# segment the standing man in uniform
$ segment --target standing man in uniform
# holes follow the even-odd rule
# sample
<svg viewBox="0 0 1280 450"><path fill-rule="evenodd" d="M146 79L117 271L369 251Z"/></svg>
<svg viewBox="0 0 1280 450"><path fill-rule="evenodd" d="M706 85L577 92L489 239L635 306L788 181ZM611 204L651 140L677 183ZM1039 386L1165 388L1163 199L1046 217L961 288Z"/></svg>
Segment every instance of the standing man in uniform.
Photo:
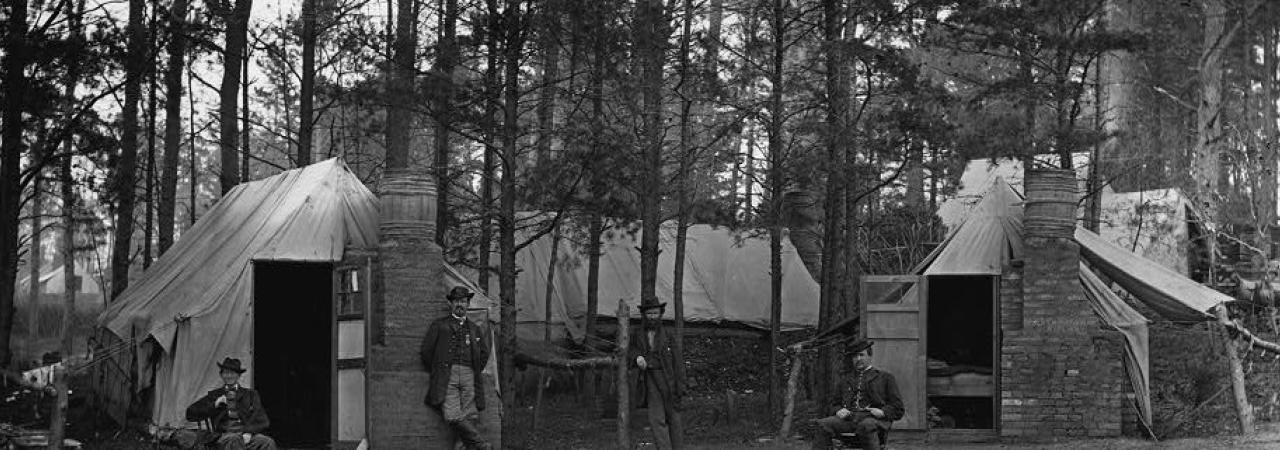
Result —
<svg viewBox="0 0 1280 450"><path fill-rule="evenodd" d="M678 411L680 399L684 394L684 385L678 374L673 351L675 337L661 326L665 303L659 303L656 298L650 298L639 306L642 317L642 327L630 337L630 358L638 369L637 386L636 391L640 408L647 407L651 430L654 434L656 446L660 449L677 449L682 447L681 427Z"/></svg>
<svg viewBox="0 0 1280 450"><path fill-rule="evenodd" d="M901 419L905 411L898 387L893 375L872 366L871 361L873 341L860 340L851 344L846 351L852 365L851 370L845 370L841 390L842 395L834 405L835 414L817 421L818 428L812 448L818 450L831 449L831 438L842 433L856 433L862 448L869 450L881 450L880 434L887 434L892 422Z"/></svg>
<svg viewBox="0 0 1280 450"><path fill-rule="evenodd" d="M420 350L421 358L429 374L429 389L424 404L439 411L451 428L469 449L491 449L490 445L481 435L478 425L479 412L485 408L482 372L489 359L488 345L479 326L467 318L467 312L472 294L466 287L458 286L451 289L446 298L450 304L450 314L434 321L429 326Z"/></svg>

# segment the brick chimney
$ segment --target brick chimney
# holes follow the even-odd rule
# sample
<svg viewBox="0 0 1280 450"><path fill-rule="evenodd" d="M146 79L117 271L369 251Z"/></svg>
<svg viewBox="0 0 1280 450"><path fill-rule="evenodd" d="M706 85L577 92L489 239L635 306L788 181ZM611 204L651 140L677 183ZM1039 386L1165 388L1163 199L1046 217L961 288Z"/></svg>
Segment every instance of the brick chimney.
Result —
<svg viewBox="0 0 1280 450"><path fill-rule="evenodd" d="M1103 329L1101 320L1094 313L1079 282L1079 247L1072 237L1076 224L1077 184L1074 171L1057 169L1029 169L1025 178L1026 206L1024 213L1024 259L1010 266L1002 278L1001 363L1000 432L1002 436L1053 437L1120 436L1123 392L1122 343L1117 332Z"/></svg>
<svg viewBox="0 0 1280 450"><path fill-rule="evenodd" d="M449 306L445 298L443 250L435 242L436 188L431 178L412 170L392 169L385 172L378 189L380 211L379 246L374 271L374 295L370 320L371 337L368 373L367 418L370 448L399 449L453 448L455 437L438 412L422 403L427 392L428 375L420 361L419 352L420 344L430 322L449 313ZM501 403L492 380L486 378L486 409L481 416L481 430L493 445L501 445L500 428Z"/></svg>

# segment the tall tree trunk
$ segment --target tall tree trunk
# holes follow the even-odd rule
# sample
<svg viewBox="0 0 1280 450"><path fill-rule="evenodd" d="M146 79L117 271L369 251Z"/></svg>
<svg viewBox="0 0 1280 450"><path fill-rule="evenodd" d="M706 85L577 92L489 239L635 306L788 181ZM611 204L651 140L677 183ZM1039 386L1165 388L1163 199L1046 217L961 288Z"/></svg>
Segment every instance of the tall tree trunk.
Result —
<svg viewBox="0 0 1280 450"><path fill-rule="evenodd" d="M182 70L187 58L187 16L188 0L173 0L173 8L169 8L169 65L164 74L164 159L160 165L160 205L156 209L156 218L159 223L159 250L161 255L173 246L173 228L178 202L178 152L182 146Z"/></svg>
<svg viewBox="0 0 1280 450"><path fill-rule="evenodd" d="M189 175L190 179L189 186L189 212L188 216L189 226L194 226L197 220L197 191L199 180L197 145L197 140L195 106L195 95L189 95L188 96L189 135ZM194 94L194 89L193 72L189 66L187 69L187 78L188 92Z"/></svg>
<svg viewBox="0 0 1280 450"><path fill-rule="evenodd" d="M1199 71L1200 97L1197 109L1197 141L1192 154L1191 178L1195 184L1193 191L1198 205L1202 206L1203 229L1208 230L1205 247L1209 256L1209 282L1214 282L1216 259L1216 243L1217 229L1221 163L1220 158L1220 142L1222 135L1222 107L1221 98L1223 65L1222 60L1226 19L1226 8L1223 0L1202 0L1204 15L1203 45Z"/></svg>
<svg viewBox="0 0 1280 450"><path fill-rule="evenodd" d="M906 152L905 156L907 168L905 176L906 180L906 202L909 207L913 209L920 210L925 205L924 196L924 180L923 155L918 144L915 139L908 137L904 147Z"/></svg>
<svg viewBox="0 0 1280 450"><path fill-rule="evenodd" d="M1086 205L1084 219L1084 227L1098 234L1100 224L1103 177L1101 173L1102 167L1102 142L1096 142L1091 146L1088 173L1086 183ZM1096 132L1103 132L1104 121L1103 117L1104 111L1102 102L1104 98L1102 81L1103 61L1094 67L1093 73L1094 79L1094 109L1093 113L1094 119L1093 127Z"/></svg>
<svg viewBox="0 0 1280 450"><path fill-rule="evenodd" d="M5 101L3 107L0 128L0 367L7 367L11 361L10 337L12 329L14 309L13 301L17 263L17 246L20 197L21 197L20 170L21 156L24 150L23 135L23 103L16 101ZM25 73L29 55L26 48L27 20L27 0L15 0L9 3L7 32L5 37L2 87L4 92L24 92L27 88Z"/></svg>
<svg viewBox="0 0 1280 450"><path fill-rule="evenodd" d="M239 175L238 133L239 123L237 112L237 104L240 85L239 81L243 55L246 51L248 23L253 0L236 0L232 10L223 12L226 29L226 38L223 58L224 68L222 81L220 87L220 141L221 169L219 175L221 194L224 195L240 182Z"/></svg>
<svg viewBox="0 0 1280 450"><path fill-rule="evenodd" d="M153 260L153 243L155 227L154 219L155 199L155 178L157 126L157 93L158 87L157 78L158 72L157 68L159 51L157 38L159 7L158 3L153 3L148 32L148 42L147 77L149 85L147 113L147 134L148 138L147 159L145 173L145 197L146 201L144 227L143 252L143 269L149 268Z"/></svg>
<svg viewBox="0 0 1280 450"><path fill-rule="evenodd" d="M584 333L589 341L595 335L598 309L599 305L600 263L602 248L602 239L604 228L604 220L599 212L592 212L589 223L588 259L588 277L586 313L584 329Z"/></svg>
<svg viewBox="0 0 1280 450"><path fill-rule="evenodd" d="M689 192L697 183L690 180L696 170L696 158L691 125L692 93L690 88L696 85L691 74L690 48L692 36L693 7L692 0L684 0L679 59L680 96L679 137L679 169L676 176L676 247L673 267L672 300L675 334L673 357L676 364L673 371L675 377L680 380L684 380L684 329L685 323L683 293L687 240L690 217L690 198L693 194Z"/></svg>
<svg viewBox="0 0 1280 450"><path fill-rule="evenodd" d="M821 270L817 277L820 284L819 330L825 330L834 325L842 297L840 289L841 284L836 281L842 270L844 258L843 249L844 218L842 205L845 197L847 171L843 167L848 149L848 91L847 62L841 47L845 26L843 0L824 0L824 52L826 71L825 87L828 100L826 104L827 129L824 135L827 158L824 205L823 250L820 264ZM817 374L834 374L832 362L835 355L832 350L824 348L817 362ZM821 375L814 378L817 385L812 389L819 399L830 398L832 384L829 376Z"/></svg>
<svg viewBox="0 0 1280 450"><path fill-rule="evenodd" d="M516 313L516 280L517 274L515 236L516 183L519 167L519 113L520 87L519 78L523 45L523 18L521 12L522 0L505 0L504 19L498 31L504 33L503 126L503 153L500 159L502 170L499 220L499 239L500 261L499 277L501 312L501 359L500 374L503 386L514 386L515 356L518 347L515 330ZM507 411L514 410L514 395L505 395L503 399L503 408ZM503 417L503 429L511 429L514 425L514 416L509 414Z"/></svg>
<svg viewBox="0 0 1280 450"><path fill-rule="evenodd" d="M32 228L29 263L29 284L27 308L28 329L26 347L28 353L32 353L39 338L40 282L41 266L43 262L43 249L41 243L42 238L44 199L42 181L42 177L38 174L33 179L31 185L33 190L32 197Z"/></svg>
<svg viewBox="0 0 1280 450"><path fill-rule="evenodd" d="M776 423L780 400L780 383L777 369L781 364L777 350L780 346L780 320L782 307L781 290L783 277L781 261L782 218L782 195L786 185L783 168L782 137L785 113L782 100L783 70L785 51L785 25L786 0L774 0L772 17L773 47L772 69L769 75L771 82L768 131L769 163L768 221L770 241L770 342L769 391L769 412L772 423Z"/></svg>
<svg viewBox="0 0 1280 450"><path fill-rule="evenodd" d="M437 91L435 116L437 127L434 137L435 141L435 174L438 186L437 206L436 239L442 248L448 250L446 235L450 221L449 197L451 193L452 177L450 170L451 151L449 141L454 111L452 104L455 66L458 55L458 46L456 41L457 15L457 0L442 0L444 8L440 20L441 31L437 71Z"/></svg>
<svg viewBox="0 0 1280 450"><path fill-rule="evenodd" d="M756 134L753 126L749 123L745 129L747 150L744 156L742 175L745 186L742 210L742 222L751 222L755 213L753 202L754 197L755 173Z"/></svg>
<svg viewBox="0 0 1280 450"><path fill-rule="evenodd" d="M663 191L662 152L663 144L662 97L665 38L663 27L663 2L659 0L638 0L635 21L637 29L636 44L640 68L639 88L642 99L642 129L639 143L642 150L639 169L642 175L640 188L642 231L640 252L641 260L640 295L641 302L656 302L656 289L660 226L662 219L661 203Z"/></svg>
<svg viewBox="0 0 1280 450"><path fill-rule="evenodd" d="M387 101L388 107L386 129L387 142L386 165L387 169L409 168L410 140L409 129L412 122L411 109L413 99L417 37L416 33L418 19L417 0L397 0L396 32L387 91L389 97Z"/></svg>
<svg viewBox="0 0 1280 450"><path fill-rule="evenodd" d="M240 146L241 150L240 155L241 159L240 164L240 180L244 182L250 181L250 164L252 148L250 146L250 119L249 96L249 74L250 52L247 47L242 59L240 114Z"/></svg>
<svg viewBox="0 0 1280 450"><path fill-rule="evenodd" d="M71 318L74 314L76 297L82 281L75 268L75 210L78 200L75 194L72 173L72 160L75 148L73 136L69 135L64 142L65 156L60 158L59 183L60 187L62 232L61 247L64 274L64 306L60 323L60 332L62 355L73 355L73 340L70 331ZM77 0L74 11L69 16L71 39L76 49L84 40L82 22L85 9L85 0ZM72 65L66 73L65 84L67 98L73 98L80 76L79 65Z"/></svg>
<svg viewBox="0 0 1280 450"><path fill-rule="evenodd" d="M600 275L600 259L602 255L602 239L605 227L603 199L593 198L597 201L589 206L588 268L587 309L584 330L588 338L595 336L599 299ZM591 116L589 120L592 132L589 141L592 154L600 155L605 144L604 139L601 135L605 130L604 85L609 63L609 56L601 39L592 39L591 48L592 73L587 95L591 102ZM589 20L590 31L597 35L603 30L607 20L603 17L607 9L597 3L590 6L592 14ZM589 170L589 174L593 197L606 195L605 181L598 170ZM591 158L592 165L601 158Z"/></svg>
<svg viewBox="0 0 1280 450"><path fill-rule="evenodd" d="M494 197L494 187L497 169L495 160L498 151L497 142L504 137L499 127L500 104L503 86L500 81L503 55L500 48L500 24L497 0L485 0L489 19L485 45L487 60L485 75L484 119L482 121L485 133L482 175L481 180L481 206L480 243L481 247L478 251L479 285L492 297L489 280L491 271L490 260L493 239Z"/></svg>
<svg viewBox="0 0 1280 450"><path fill-rule="evenodd" d="M1280 135L1277 131L1276 88L1277 54L1276 56L1277 34L1277 21L1271 20L1264 29L1264 54L1262 87L1263 91L1262 112L1263 118L1262 162L1259 217L1258 223L1263 224L1259 229L1259 247L1263 250L1265 258L1269 260L1275 256L1272 252L1271 231L1276 221L1277 183L1276 177L1277 165L1277 145L1276 140L1280 139ZM1274 4L1268 7L1274 15L1276 10Z"/></svg>
<svg viewBox="0 0 1280 450"><path fill-rule="evenodd" d="M544 341L551 342L551 329L553 301L555 294L555 275L559 254L559 249L561 241L561 235L560 226L557 222L552 233L552 243L547 268L546 283L544 293Z"/></svg>
<svg viewBox="0 0 1280 450"><path fill-rule="evenodd" d="M1147 157L1134 158L1135 155L1147 155L1149 147L1143 138L1141 116L1143 112L1140 78L1141 59L1138 52L1125 49L1118 49L1104 53L1100 61L1099 72L1104 96L1103 115L1103 131L1107 138L1103 145L1099 161L1101 181L1113 184L1117 191L1141 190L1146 187L1160 184L1160 180L1147 179L1151 175L1140 165L1157 164L1153 158ZM1104 18L1107 31L1114 33L1138 33L1142 31L1142 15L1146 0L1106 0Z"/></svg>
<svg viewBox="0 0 1280 450"><path fill-rule="evenodd" d="M60 174L62 237L60 245L63 259L64 281L64 304L60 326L61 349L63 355L72 355L72 336L69 331L70 325L75 309L76 296L82 281L81 277L76 273L75 263L75 207L77 199L74 193L71 166L72 139L68 139L66 145L68 151L66 156L60 161ZM78 16L83 16L84 0L78 0ZM79 22L78 18L72 20Z"/></svg>
<svg viewBox="0 0 1280 450"><path fill-rule="evenodd" d="M302 36L302 67L300 93L300 106L298 132L298 147L296 161L298 167L304 167L311 164L314 128L315 121L314 117L315 71L317 34L316 27L317 0L303 0L301 12L303 25Z"/></svg>
<svg viewBox="0 0 1280 450"><path fill-rule="evenodd" d="M554 126L555 106L559 88L559 82L561 10L560 0L544 0L542 15L542 79L536 112L538 127L538 134L536 145L535 164L540 166L547 163L549 158L554 134Z"/></svg>
<svg viewBox="0 0 1280 450"><path fill-rule="evenodd" d="M143 24L144 4L143 0L129 0L128 53L126 57L126 78L124 90L124 104L122 108L121 150L116 177L116 193L118 201L116 206L114 242L112 256L112 272L111 295L112 301L127 288L131 255L136 189L136 164L138 145L138 106L141 95L141 86L146 58L145 38Z"/></svg>

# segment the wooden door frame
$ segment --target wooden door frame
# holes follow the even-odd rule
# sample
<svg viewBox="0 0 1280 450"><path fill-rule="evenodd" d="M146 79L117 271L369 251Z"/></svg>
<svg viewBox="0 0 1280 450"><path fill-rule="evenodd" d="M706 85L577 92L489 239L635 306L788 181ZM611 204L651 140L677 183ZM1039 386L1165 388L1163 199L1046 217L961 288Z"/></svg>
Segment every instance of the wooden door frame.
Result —
<svg viewBox="0 0 1280 450"><path fill-rule="evenodd" d="M925 375L924 380L918 380L919 388L915 394L922 407L928 404L928 398L926 390L927 384L928 295L929 293L927 276L921 275L864 275L860 277L859 292L859 311L860 317L859 338L868 339L869 319L871 309L864 292L868 283L913 283L916 288L915 306L911 307L877 304L875 310L879 312L909 312L918 314L917 322L918 336L918 354L914 356ZM928 432L927 412L922 411L918 413L921 420L921 431Z"/></svg>

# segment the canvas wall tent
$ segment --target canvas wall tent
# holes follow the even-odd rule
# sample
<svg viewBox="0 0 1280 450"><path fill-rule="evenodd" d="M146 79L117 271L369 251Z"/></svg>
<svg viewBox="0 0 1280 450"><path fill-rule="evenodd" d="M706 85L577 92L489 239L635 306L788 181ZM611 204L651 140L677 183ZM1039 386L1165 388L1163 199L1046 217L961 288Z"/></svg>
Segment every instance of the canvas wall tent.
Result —
<svg viewBox="0 0 1280 450"><path fill-rule="evenodd" d="M924 403L937 404L949 398L981 399L982 408L956 402L952 407L987 415L986 419L975 422L994 427L999 371L998 319L1000 300L999 277L1012 260L1022 260L1022 197L1000 177L994 177L979 200L940 246L917 266L912 277L866 277L862 287L867 303L861 319L870 338L886 329L885 320L902 318L878 311L879 304L894 304L893 297L919 298L928 321L924 348L897 349L877 361L896 373L906 373L903 390L924 393L916 399L923 412ZM1100 277L1107 278L1167 319L1181 321L1211 320L1209 309L1233 299L1186 278L1176 271L1153 262L1080 227L1074 233L1081 257L1080 281L1086 297L1099 319L1125 336L1125 366L1138 401L1141 420L1150 427L1149 370L1146 319L1126 304ZM923 369L915 359L899 357L922 349L929 357ZM914 425L924 427L922 412ZM921 373L919 381L910 380L915 373ZM923 390L912 385L924 384Z"/></svg>
<svg viewBox="0 0 1280 450"><path fill-rule="evenodd" d="M695 323L737 323L761 329L768 329L770 314L769 244L767 238L744 236L727 229L695 224L688 231L684 265L683 298L685 320ZM553 283L550 326L556 336L567 335L575 339L581 339L587 300L588 264L581 251L563 239L559 248ZM634 309L638 304L640 276L639 234L614 233L605 237L600 260L600 288L597 315L614 317L618 299L623 299ZM540 338L547 323L546 285L553 238L546 234L517 253L517 264L520 269L517 282L518 318L526 338ZM783 282L781 327L785 330L817 326L819 287L806 268L789 240L784 239L782 249ZM668 304L664 316L670 320L675 314L670 303L674 286L675 230L671 223L662 228L658 266L657 295ZM491 276L490 292L497 292L497 280Z"/></svg>
<svg viewBox="0 0 1280 450"><path fill-rule="evenodd" d="M289 339L290 334L301 332L305 311L318 311L327 320L336 315L338 323L314 323L323 330L337 329L332 351L338 359L360 359L367 348L362 317L350 319L334 312L336 298L324 298L323 293L368 292L368 276L333 275L348 248L377 248L378 200L340 160L333 159L235 187L99 316L98 324L126 346L133 335L143 349L156 348L152 418L156 424L183 424L185 408L199 395L218 384L215 363L228 356L247 360L249 369L242 380L249 385L269 379L279 382L284 375L257 373L256 367L272 367L269 362L253 363L266 343L254 344L254 336L278 329L270 343ZM365 430L362 373L343 372L347 368L333 374L321 369L340 391L335 433L342 441L359 440ZM478 290L458 272L446 267L443 283L448 287L463 285ZM303 342L292 350L327 349L328 333L312 343ZM272 430L278 430L290 412L275 410ZM496 307L492 300L480 295L473 299L473 306ZM255 314L274 313L271 323L255 323ZM139 368L143 382L151 378L145 363ZM304 394L327 401L330 396L312 391ZM301 297L315 288L323 292L320 296ZM311 278L299 278L288 271L311 273ZM287 356L290 348L272 350ZM142 350L142 362L151 352ZM322 361L323 367L328 368L333 361ZM290 376L307 377L305 373Z"/></svg>

